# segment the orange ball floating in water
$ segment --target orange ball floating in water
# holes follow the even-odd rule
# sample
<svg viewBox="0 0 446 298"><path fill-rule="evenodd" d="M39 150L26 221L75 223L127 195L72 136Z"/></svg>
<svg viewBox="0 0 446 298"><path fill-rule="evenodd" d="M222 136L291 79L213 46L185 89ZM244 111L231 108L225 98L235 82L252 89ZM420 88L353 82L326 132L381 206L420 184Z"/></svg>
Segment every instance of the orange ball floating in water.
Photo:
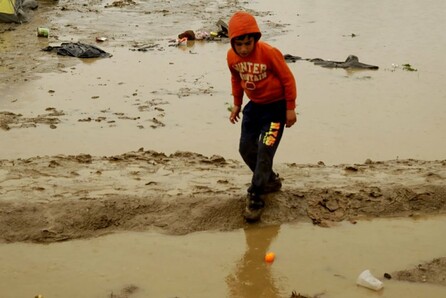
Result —
<svg viewBox="0 0 446 298"><path fill-rule="evenodd" d="M269 263L272 263L275 259L275 253L273 252L269 252L267 253L266 253L265 257L265 261Z"/></svg>

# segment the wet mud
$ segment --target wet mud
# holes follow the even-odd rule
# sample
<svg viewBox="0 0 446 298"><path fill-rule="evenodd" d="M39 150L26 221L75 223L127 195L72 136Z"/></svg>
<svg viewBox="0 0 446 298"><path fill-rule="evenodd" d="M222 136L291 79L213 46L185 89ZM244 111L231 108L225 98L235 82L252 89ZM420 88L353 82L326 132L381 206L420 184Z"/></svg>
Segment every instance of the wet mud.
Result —
<svg viewBox="0 0 446 298"><path fill-rule="evenodd" d="M1 198L0 236L5 242L26 241L42 243L98 236L116 231L131 230L153 230L176 235L207 230L225 231L242 228L245 224L242 218L244 200L250 179L250 174L241 162L218 156L207 157L197 153L183 152L168 155L142 149L118 155L101 157L86 154L71 156L59 155L0 161ZM362 218L406 216L421 216L444 213L446 209L445 201L446 187L444 180L446 173L445 161L398 160L382 162L368 160L363 164L327 166L322 163L314 165L282 164L275 167L283 181L282 191L267 195L267 206L262 218L262 225L309 221L321 226L330 227L341 221L354 221Z"/></svg>

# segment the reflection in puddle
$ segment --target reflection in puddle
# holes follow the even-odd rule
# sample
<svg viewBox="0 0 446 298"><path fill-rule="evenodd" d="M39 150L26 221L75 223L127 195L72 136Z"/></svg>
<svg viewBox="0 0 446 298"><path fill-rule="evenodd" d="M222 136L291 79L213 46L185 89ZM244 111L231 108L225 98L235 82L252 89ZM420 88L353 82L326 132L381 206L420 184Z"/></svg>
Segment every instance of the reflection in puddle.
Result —
<svg viewBox="0 0 446 298"><path fill-rule="evenodd" d="M243 256L236 264L235 272L227 278L228 289L231 297L264 297L273 298L284 297L279 295L279 290L272 275L271 268L272 265L262 261L270 246L279 233L280 226L272 226L260 229L256 228L248 228L244 230L247 248Z"/></svg>
<svg viewBox="0 0 446 298"><path fill-rule="evenodd" d="M183 236L167 236L151 232L139 233L131 232L111 235L89 240L81 240L45 245L17 243L0 245L0 291L2 298L32 297L40 293L46 297L110 297L111 293L117 294L132 289L130 298L157 297L241 297L245 298L264 297L289 297L292 291L307 295L323 294L322 297L356 298L373 296L414 298L419 297L441 298L446 296L446 287L427 284L385 280L382 274L412 268L419 264L445 255L444 225L446 217L435 217L427 219L383 219L359 222L355 225L343 223L333 228L322 228L308 224L273 226L266 227L250 226L243 230L221 233L202 232ZM384 282L384 289L378 293L355 285L358 274L366 268ZM276 262L269 264L263 262L266 251L276 252Z"/></svg>

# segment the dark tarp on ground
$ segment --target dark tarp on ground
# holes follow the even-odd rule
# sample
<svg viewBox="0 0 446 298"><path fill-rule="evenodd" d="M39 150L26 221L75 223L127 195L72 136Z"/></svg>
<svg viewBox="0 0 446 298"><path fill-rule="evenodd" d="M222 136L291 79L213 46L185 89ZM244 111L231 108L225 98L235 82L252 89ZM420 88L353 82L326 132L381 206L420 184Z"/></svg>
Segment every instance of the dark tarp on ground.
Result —
<svg viewBox="0 0 446 298"><path fill-rule="evenodd" d="M56 51L58 55L75 57L82 58L102 58L111 57L112 55L95 46L82 43L78 42L76 43L63 43L59 46L49 46L41 50L44 51Z"/></svg>
<svg viewBox="0 0 446 298"><path fill-rule="evenodd" d="M324 60L320 58L304 59L299 56L294 56L290 54L285 54L284 57L285 61L289 63L293 63L300 60L304 60L312 62L317 65L328 68L332 68L355 69L365 69L376 70L380 67L373 65L367 64L359 62L358 56L353 55L349 55L345 61L336 61Z"/></svg>

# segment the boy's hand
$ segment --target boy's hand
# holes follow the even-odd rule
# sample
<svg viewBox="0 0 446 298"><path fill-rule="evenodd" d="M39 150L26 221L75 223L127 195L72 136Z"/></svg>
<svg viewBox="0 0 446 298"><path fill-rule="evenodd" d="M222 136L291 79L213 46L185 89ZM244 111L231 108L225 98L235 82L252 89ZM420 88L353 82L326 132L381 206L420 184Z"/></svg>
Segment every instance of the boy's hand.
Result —
<svg viewBox="0 0 446 298"><path fill-rule="evenodd" d="M232 110L229 119L232 124L234 124L238 121L240 117L239 114L241 110L241 106L234 105L232 108Z"/></svg>
<svg viewBox="0 0 446 298"><path fill-rule="evenodd" d="M286 127L288 128L292 126L296 123L297 119L296 112L293 110L287 110L286 113Z"/></svg>

